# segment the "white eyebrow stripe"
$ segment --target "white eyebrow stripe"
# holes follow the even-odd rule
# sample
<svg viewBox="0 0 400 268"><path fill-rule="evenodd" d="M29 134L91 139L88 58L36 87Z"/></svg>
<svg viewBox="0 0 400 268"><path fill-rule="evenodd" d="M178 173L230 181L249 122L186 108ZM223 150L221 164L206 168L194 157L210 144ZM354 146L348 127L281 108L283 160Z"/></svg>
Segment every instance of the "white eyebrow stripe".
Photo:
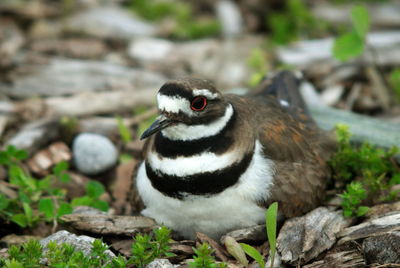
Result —
<svg viewBox="0 0 400 268"><path fill-rule="evenodd" d="M194 89L192 92L194 97L195 96L203 96L207 98L208 99L212 100L218 98L219 95L217 93L213 93L207 89Z"/></svg>
<svg viewBox="0 0 400 268"><path fill-rule="evenodd" d="M159 94L157 94L157 98L158 106L159 110L168 112L173 113L179 113L180 111L189 116L195 116L195 113L191 110L190 106L191 106L190 102L186 99L182 97L178 96L170 96Z"/></svg>
<svg viewBox="0 0 400 268"><path fill-rule="evenodd" d="M169 139L174 140L179 140L183 141L194 140L212 136L216 135L221 132L223 128L227 125L229 121L233 116L234 112L232 105L228 104L225 111L224 115L209 123L205 125L202 124L198 125L192 125L190 126L180 123L168 127L162 130L162 134Z"/></svg>

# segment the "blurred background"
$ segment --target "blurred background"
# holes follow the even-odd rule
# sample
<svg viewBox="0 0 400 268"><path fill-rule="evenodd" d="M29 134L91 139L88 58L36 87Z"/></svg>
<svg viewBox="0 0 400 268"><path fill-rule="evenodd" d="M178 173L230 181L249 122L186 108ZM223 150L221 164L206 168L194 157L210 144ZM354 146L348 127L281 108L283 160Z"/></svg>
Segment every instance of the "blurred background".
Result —
<svg viewBox="0 0 400 268"><path fill-rule="evenodd" d="M37 212L38 200L54 192L61 193L62 199L73 202L61 215L71 213L72 206L87 205L106 210L110 207L112 213L130 215L135 209L129 199L136 197L131 194L133 169L139 163L143 143L138 137L156 117L155 93L167 80L182 76L195 76L212 80L220 90L242 94L252 89L266 76L283 69L302 71L308 82L302 92L319 124L329 130L338 122L347 123L355 138L385 147L400 144L400 1L396 0L202 0L0 0L0 146L5 150L0 152L0 212L9 211L0 217L0 236L11 233L17 227L34 227L44 216ZM44 183L50 176L63 177L66 173L69 179L62 180L68 190L56 191ZM21 192L32 195L31 205L38 216L33 220L27 210ZM32 233L43 235L51 233L51 228L37 227ZM392 184L399 185L400 179L398 175ZM17 167L20 173L8 171ZM97 194L86 196L85 191ZM59 189L60 182L56 182L55 189ZM376 159L382 158L379 150Z"/></svg>
<svg viewBox="0 0 400 268"><path fill-rule="evenodd" d="M218 89L242 94L254 87L266 76L283 69L302 71L309 84L302 92L309 106L322 108L325 115L316 120L327 129L333 127L339 117L344 116L344 122L351 125L358 123L362 119L351 117L356 113L375 117L396 123L400 122L400 1L367 0L359 1L329 0L312 1L290 0L223 0L217 1L143 0L0 0L0 142L24 149L31 155L52 142L61 140L69 146L76 135L82 132L100 133L111 139L121 151L126 151L128 155L139 155L142 143L137 138L156 116L155 93L165 81L182 76L195 76L213 80ZM378 133L381 139L373 142L381 145L396 145L395 136L386 144L386 137ZM366 129L364 124L351 131L358 135ZM353 113L338 114L330 106ZM383 128L372 123L369 128Z"/></svg>

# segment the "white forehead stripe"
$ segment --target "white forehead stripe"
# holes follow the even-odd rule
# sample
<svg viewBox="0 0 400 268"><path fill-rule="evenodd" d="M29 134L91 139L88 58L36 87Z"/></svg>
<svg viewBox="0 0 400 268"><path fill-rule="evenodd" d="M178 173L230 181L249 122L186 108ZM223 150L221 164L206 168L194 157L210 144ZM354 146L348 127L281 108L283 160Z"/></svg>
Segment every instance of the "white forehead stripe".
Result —
<svg viewBox="0 0 400 268"><path fill-rule="evenodd" d="M212 136L216 135L222 131L233 115L234 112L231 104L228 104L226 108L225 112L223 116L218 118L212 122L208 124L204 125L193 125L189 126L181 123L168 127L162 130L162 134L169 139L174 140L183 140L181 141L194 140Z"/></svg>
<svg viewBox="0 0 400 268"><path fill-rule="evenodd" d="M190 102L186 99L182 97L178 96L170 96L159 94L157 94L157 98L158 106L159 110L160 110L173 113L179 113L180 111L186 114L186 115L193 116L197 114L193 112L190 107Z"/></svg>
<svg viewBox="0 0 400 268"><path fill-rule="evenodd" d="M204 152L200 154L189 157L167 158L160 158L158 154L154 152L149 153L147 160L153 170L157 170L167 175L182 177L189 176L204 172L213 172L227 167L238 161L238 156L241 156L236 151L232 151L232 152L219 155L209 152Z"/></svg>
<svg viewBox="0 0 400 268"><path fill-rule="evenodd" d="M208 99L212 100L218 98L218 94L217 93L213 93L211 92L207 89L196 89L192 91L193 95L196 96L203 96L207 98Z"/></svg>

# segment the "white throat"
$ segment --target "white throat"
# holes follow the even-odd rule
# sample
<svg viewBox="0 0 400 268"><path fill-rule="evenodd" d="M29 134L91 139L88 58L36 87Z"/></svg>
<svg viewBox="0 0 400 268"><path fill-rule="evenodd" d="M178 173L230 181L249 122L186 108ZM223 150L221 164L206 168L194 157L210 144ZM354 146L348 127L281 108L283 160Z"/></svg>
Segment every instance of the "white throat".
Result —
<svg viewBox="0 0 400 268"><path fill-rule="evenodd" d="M162 130L162 134L169 139L174 140L183 140L181 141L195 140L216 135L224 128L229 121L233 115L234 111L232 105L228 104L226 108L225 112L223 116L218 118L212 122L208 124L204 125L194 125L190 126L180 123Z"/></svg>

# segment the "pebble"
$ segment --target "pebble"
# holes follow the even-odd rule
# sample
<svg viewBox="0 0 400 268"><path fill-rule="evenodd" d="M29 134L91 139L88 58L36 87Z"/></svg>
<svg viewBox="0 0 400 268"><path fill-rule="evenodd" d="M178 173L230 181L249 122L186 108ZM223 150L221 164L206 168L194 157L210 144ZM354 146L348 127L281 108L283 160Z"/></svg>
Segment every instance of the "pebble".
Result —
<svg viewBox="0 0 400 268"><path fill-rule="evenodd" d="M105 7L101 7L89 9L81 13L70 17L65 26L67 32L74 33L78 33L99 38L109 39L123 41L129 41L132 37L139 36L148 36L156 34L156 27L137 18L127 11L122 8L110 6Z"/></svg>
<svg viewBox="0 0 400 268"><path fill-rule="evenodd" d="M224 0L220 1L217 1L216 6L217 14L220 22L222 26L222 30L224 37L230 38L238 36L243 32L243 19L239 8L234 1Z"/></svg>
<svg viewBox="0 0 400 268"><path fill-rule="evenodd" d="M61 230L41 240L40 239L40 244L44 247L46 247L49 242L52 241L56 242L58 244L67 243L73 245L77 251L82 251L84 254L86 256L90 254L92 250L92 244L95 239L95 238L84 235L78 236L65 230ZM113 258L115 258L116 257L114 253L109 250L105 250L105 254Z"/></svg>
<svg viewBox="0 0 400 268"><path fill-rule="evenodd" d="M175 266L171 264L171 262L167 259L156 259L150 263L145 267L148 268L174 268Z"/></svg>
<svg viewBox="0 0 400 268"><path fill-rule="evenodd" d="M93 175L98 174L105 171L114 166L117 161L118 157L117 149L113 143L106 137L98 134L90 133L80 133L75 139L72 146L73 150L73 156L76 167L79 171L87 175Z"/></svg>
<svg viewBox="0 0 400 268"><path fill-rule="evenodd" d="M138 38L133 40L129 46L128 51L128 55L134 59L141 61L152 61L163 60L170 53L174 46L173 42L167 40L155 38L148 38L144 37L142 38Z"/></svg>

